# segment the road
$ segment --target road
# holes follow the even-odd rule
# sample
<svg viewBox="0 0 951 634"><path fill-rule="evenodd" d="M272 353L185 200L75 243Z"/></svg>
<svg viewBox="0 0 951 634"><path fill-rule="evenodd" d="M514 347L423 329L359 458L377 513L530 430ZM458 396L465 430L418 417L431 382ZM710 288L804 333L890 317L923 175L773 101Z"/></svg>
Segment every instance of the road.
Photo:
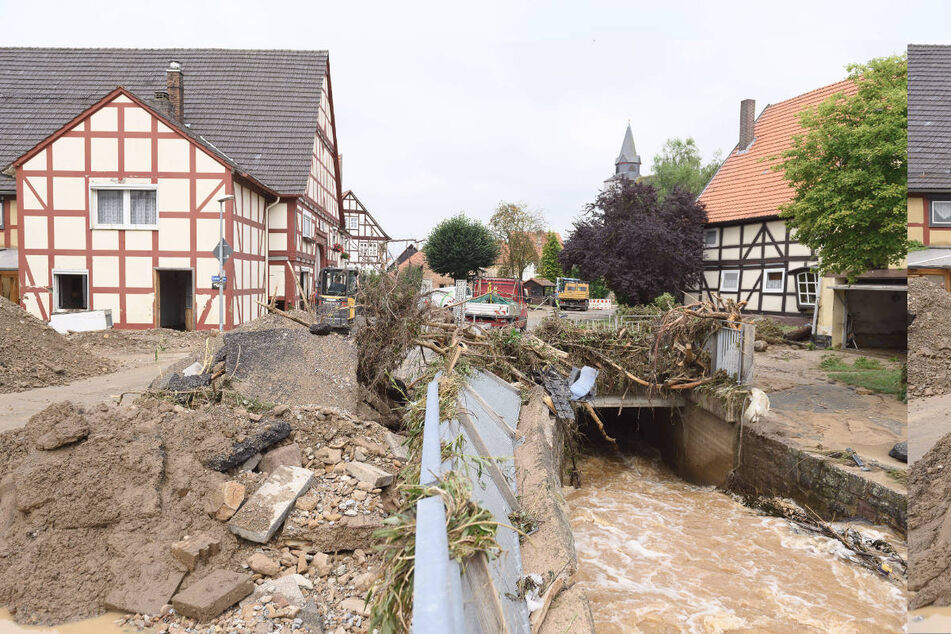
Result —
<svg viewBox="0 0 951 634"><path fill-rule="evenodd" d="M154 354L145 354L122 358L127 367L117 372L81 380L65 385L53 386L20 392L0 394L0 432L23 426L31 416L43 410L52 403L67 400L80 405L89 406L104 401L117 399L124 392L136 392L144 390L154 379L180 359L189 356L187 352L166 352L156 362Z"/></svg>

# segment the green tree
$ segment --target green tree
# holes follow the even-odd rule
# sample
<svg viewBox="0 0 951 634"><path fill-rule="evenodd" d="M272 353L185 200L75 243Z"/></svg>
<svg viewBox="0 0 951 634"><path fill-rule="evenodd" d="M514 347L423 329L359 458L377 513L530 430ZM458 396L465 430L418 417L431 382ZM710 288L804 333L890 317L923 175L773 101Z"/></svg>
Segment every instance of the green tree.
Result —
<svg viewBox="0 0 951 634"><path fill-rule="evenodd" d="M547 238L545 245L543 247L540 260L539 272L541 276L553 282L563 275L562 267L558 259L558 255L562 249L562 246L554 232L549 232Z"/></svg>
<svg viewBox="0 0 951 634"><path fill-rule="evenodd" d="M479 220L471 219L461 213L438 223L430 233L423 249L428 265L434 272L450 276L454 279L467 279L470 275L490 266L497 260L499 253L499 246L489 231Z"/></svg>
<svg viewBox="0 0 951 634"><path fill-rule="evenodd" d="M703 164L699 149L693 138L688 137L684 140L673 138L667 140L660 154L653 157L652 174L641 179L653 186L658 194L658 200L662 201L676 187L680 187L697 197L717 170L720 163L720 152L716 152L709 163Z"/></svg>
<svg viewBox="0 0 951 634"><path fill-rule="evenodd" d="M782 154L782 161L773 168L781 171L796 192L792 201L781 207L781 216L796 233L797 240L818 252L821 271L845 274L852 278L866 271L898 263L907 253L907 220L906 199L907 177L907 58L903 55L872 59L868 63L848 65L849 76L858 86L857 93L849 97L840 92L799 115L805 133L795 136L791 147Z"/></svg>
<svg viewBox="0 0 951 634"><path fill-rule="evenodd" d="M542 230L545 222L539 213L530 211L525 203L500 203L490 220L488 226L492 234L500 245L500 275L521 278L524 271L530 264L537 264L539 256L536 250L532 234Z"/></svg>

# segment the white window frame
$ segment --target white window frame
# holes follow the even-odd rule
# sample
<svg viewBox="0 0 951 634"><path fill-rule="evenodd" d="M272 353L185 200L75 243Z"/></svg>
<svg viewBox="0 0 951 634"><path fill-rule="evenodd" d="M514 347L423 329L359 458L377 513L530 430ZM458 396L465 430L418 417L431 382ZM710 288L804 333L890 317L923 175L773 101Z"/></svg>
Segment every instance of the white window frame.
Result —
<svg viewBox="0 0 951 634"><path fill-rule="evenodd" d="M795 276L796 297L798 305L803 306L815 306L818 299L819 283L818 275L813 270L804 270L796 272ZM815 281L813 283L814 288L813 292L814 302L803 301L803 295L801 289L800 275L812 275Z"/></svg>
<svg viewBox="0 0 951 634"><path fill-rule="evenodd" d="M52 277L52 292L53 294L51 304L53 313L65 313L78 310L91 310L91 301L89 285L89 273L87 269L58 269L54 268L51 273ZM58 276L61 275L81 275L85 276L85 289L86 307L83 309L67 309L59 306L59 296L60 298Z"/></svg>
<svg viewBox="0 0 951 634"><path fill-rule="evenodd" d="M947 227L951 226L951 221L936 221L934 215L934 207L936 203L944 203L951 206L951 200L931 200L929 203L929 225L937 227Z"/></svg>
<svg viewBox="0 0 951 634"><path fill-rule="evenodd" d="M739 292L740 288L740 283L741 271L738 269L731 269L729 270L721 270L718 290L721 292ZM736 286L733 288L724 287L724 280L727 273L736 273Z"/></svg>
<svg viewBox="0 0 951 634"><path fill-rule="evenodd" d="M703 248L714 248L720 246L720 228L709 228L704 230L703 237L704 241ZM707 244L707 235L712 232L715 237L712 244Z"/></svg>
<svg viewBox="0 0 951 634"><path fill-rule="evenodd" d="M0 230L5 229L5 218L4 197L0 195Z"/></svg>
<svg viewBox="0 0 951 634"><path fill-rule="evenodd" d="M786 271L782 268L771 268L763 270L762 292L770 294L781 294L785 292L786 276ZM767 289L768 275L771 273L777 273L777 272L781 274L781 280L780 287L776 289Z"/></svg>
<svg viewBox="0 0 951 634"><path fill-rule="evenodd" d="M303 211L302 216L301 233L303 238L307 240L314 240L314 219L307 211ZM309 232L308 229L308 224L309 226Z"/></svg>
<svg viewBox="0 0 951 634"><path fill-rule="evenodd" d="M349 231L356 230L359 225L359 219L357 213L348 213L346 216L346 229Z"/></svg>
<svg viewBox="0 0 951 634"><path fill-rule="evenodd" d="M158 184L102 184L90 183L89 191L90 228L94 230L98 229L111 230L133 230L154 231L159 229L159 207ZM97 194L99 190L125 191L123 198L123 224L106 224L98 223L98 213ZM156 191L156 223L148 225L142 224L131 225L131 192L132 191Z"/></svg>

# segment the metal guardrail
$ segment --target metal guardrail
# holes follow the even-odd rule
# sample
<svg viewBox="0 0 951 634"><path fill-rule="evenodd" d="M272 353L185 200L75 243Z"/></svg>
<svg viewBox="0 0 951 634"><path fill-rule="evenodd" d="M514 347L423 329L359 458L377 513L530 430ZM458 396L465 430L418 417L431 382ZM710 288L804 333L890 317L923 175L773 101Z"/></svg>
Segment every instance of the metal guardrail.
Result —
<svg viewBox="0 0 951 634"><path fill-rule="evenodd" d="M463 570L459 563L450 559L444 503L438 495L419 500L417 504L413 615L413 633L418 634L453 634L491 632L530 633L529 614L525 600L520 598L516 583L523 576L518 534L508 526L510 513L519 508L515 483L514 444L521 399L519 392L490 373L478 372L468 379L460 394L455 418L450 421L440 421L438 376L428 385L421 457L420 484L433 484L450 469L456 469L471 479L473 500L491 512L499 523L496 536L501 552L491 560L477 554ZM462 454L484 458L484 468L468 468L461 460L442 463L442 442L451 442L462 438Z"/></svg>

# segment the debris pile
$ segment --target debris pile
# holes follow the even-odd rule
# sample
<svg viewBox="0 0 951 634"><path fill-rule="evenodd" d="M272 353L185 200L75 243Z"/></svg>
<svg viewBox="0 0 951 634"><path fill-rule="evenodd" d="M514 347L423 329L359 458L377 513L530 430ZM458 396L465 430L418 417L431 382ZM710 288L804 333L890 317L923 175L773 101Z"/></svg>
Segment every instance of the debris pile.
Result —
<svg viewBox="0 0 951 634"><path fill-rule="evenodd" d="M64 384L83 378L115 371L115 364L111 361L89 353L80 346L72 342L38 319L7 299L0 296L0 393L18 392L35 388Z"/></svg>
<svg viewBox="0 0 951 634"><path fill-rule="evenodd" d="M71 332L64 337L74 343L88 353L105 356L141 354L151 354L155 352L186 352L204 347L206 338L215 338L217 331L182 331L160 328L143 330L122 330L110 329L102 331Z"/></svg>
<svg viewBox="0 0 951 634"><path fill-rule="evenodd" d="M908 329L908 397L936 396L951 393L951 295L941 285L923 277L909 277L908 312L915 316Z"/></svg>
<svg viewBox="0 0 951 634"><path fill-rule="evenodd" d="M402 443L377 423L359 419L340 409L321 406L250 408L205 403L190 409L166 399L147 396L123 408L103 404L89 410L61 402L34 416L24 428L0 435L0 566L6 571L0 582L0 601L20 622L49 624L95 615L108 608L130 612L129 624L184 631L200 622L229 631L284 627L288 631L359 631L365 622L364 598L379 569L379 556L373 551L372 532L381 526L394 473L405 464L392 450ZM286 473L304 474L272 532L255 542L238 536L242 528L263 521L256 511L267 487L281 484ZM229 459L250 449L255 452L235 467Z"/></svg>
<svg viewBox="0 0 951 634"><path fill-rule="evenodd" d="M951 524L951 480L948 476L948 471L951 467L951 435L946 435L937 442L923 457L912 463L909 471L908 494L908 510L909 590L915 593L909 601L909 609L915 609L931 605L943 606L951 605L951 569L947 566L951 558L951 543L948 538L948 528Z"/></svg>

